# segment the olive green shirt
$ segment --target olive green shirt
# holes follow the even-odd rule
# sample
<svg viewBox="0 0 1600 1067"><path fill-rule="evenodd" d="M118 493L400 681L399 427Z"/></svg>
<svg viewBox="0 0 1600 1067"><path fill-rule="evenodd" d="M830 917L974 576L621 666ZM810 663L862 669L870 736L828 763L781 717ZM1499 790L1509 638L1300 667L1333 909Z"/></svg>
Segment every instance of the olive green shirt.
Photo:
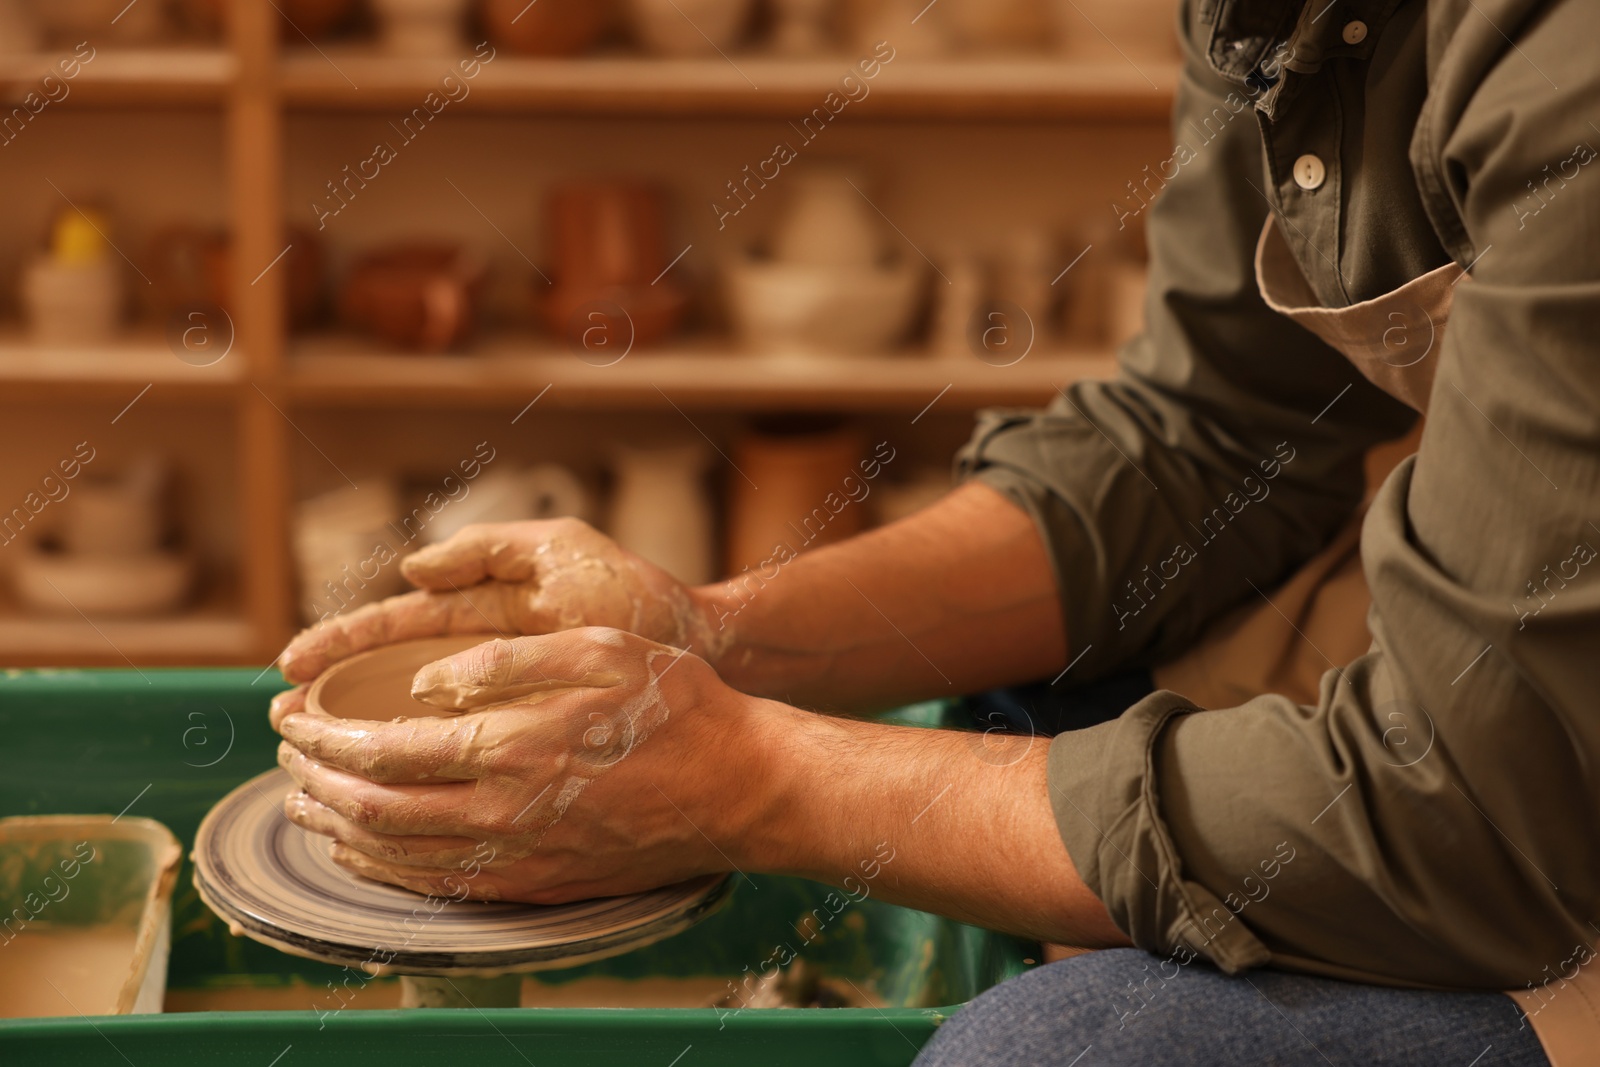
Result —
<svg viewBox="0 0 1600 1067"><path fill-rule="evenodd" d="M1110 210L1122 221L1146 220L1151 261L1146 333L1121 349L1116 380L1074 385L1046 412L988 411L958 462L964 471L1006 493L1034 515L1052 553L1077 680L1175 657L1226 609L1264 597L1330 539L1361 501L1365 450L1408 431L1417 414L1368 383L1340 354L1264 304L1252 269L1255 243L1271 211L1315 295L1330 309L1370 300L1452 261L1466 269L1443 337L1419 450L1385 481L1365 520L1360 551L1372 599L1369 653L1328 669L1315 707L1266 693L1241 706L1200 712L1175 693L1155 693L1109 724L1060 736L1051 744L1050 787L1059 828L1079 872L1138 946L1185 960L1201 953L1229 972L1264 965L1387 984L1500 989L1548 980L1577 947L1600 940L1600 363L1600 5L1591 0L1310 0L1192 0L1181 17L1187 55L1173 123L1178 152L1137 176Z"/></svg>

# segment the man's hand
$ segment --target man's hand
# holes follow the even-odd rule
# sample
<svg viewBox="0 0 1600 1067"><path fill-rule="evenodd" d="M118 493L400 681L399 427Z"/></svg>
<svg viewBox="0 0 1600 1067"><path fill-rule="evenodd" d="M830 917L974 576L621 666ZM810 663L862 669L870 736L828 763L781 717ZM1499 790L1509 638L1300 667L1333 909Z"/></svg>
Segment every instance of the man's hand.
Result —
<svg viewBox="0 0 1600 1067"><path fill-rule="evenodd" d="M335 838L334 860L362 875L422 892L459 895L460 881L468 882L470 897L545 904L640 891L735 867L759 824L770 820L754 782L771 779L757 731L777 724L767 703L732 691L701 658L615 629L583 628L542 636L492 641L422 668L412 690L417 699L457 714L373 723L299 711L282 719L279 761L306 790L287 799L286 813L297 825ZM463 880L464 863L478 872Z"/></svg>
<svg viewBox="0 0 1600 1067"><path fill-rule="evenodd" d="M292 682L307 683L332 663L360 651L392 642L453 633L536 635L585 626L616 627L668 645L714 656L717 633L708 623L709 609L678 581L575 518L469 526L445 542L421 550L402 561L402 572L420 590L375 603L320 623L296 636L280 658L283 675ZM273 725L303 707L303 692L292 689L273 702Z"/></svg>

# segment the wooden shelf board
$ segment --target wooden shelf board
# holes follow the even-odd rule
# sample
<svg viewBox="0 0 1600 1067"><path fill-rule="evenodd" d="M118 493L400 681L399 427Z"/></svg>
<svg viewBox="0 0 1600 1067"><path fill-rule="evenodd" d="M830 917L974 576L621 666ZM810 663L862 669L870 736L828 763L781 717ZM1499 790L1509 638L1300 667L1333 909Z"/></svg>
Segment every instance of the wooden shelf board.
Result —
<svg viewBox="0 0 1600 1067"><path fill-rule="evenodd" d="M533 59L514 57L503 51L468 84L471 92L450 108L584 114L707 116L761 116L799 119L821 104L855 62L844 55L811 61L738 55L726 60L617 58ZM1072 118L1088 120L1168 119L1178 72L1176 64L1084 63L1054 57L923 61L901 59L882 67L867 96L847 106L861 118ZM454 68L450 61L391 58L363 50L291 50L280 66L283 97L288 107L353 111L416 107Z"/></svg>
<svg viewBox="0 0 1600 1067"><path fill-rule="evenodd" d="M176 393L211 395L229 390L244 379L245 361L236 350L212 366L196 367L177 358L161 337L146 333L132 333L105 345L63 346L36 344L14 331L0 333L0 389L7 400L23 394L67 395L74 398L89 396L115 398L126 394L128 399L147 385L158 386L164 399Z"/></svg>
<svg viewBox="0 0 1600 1067"><path fill-rule="evenodd" d="M51 616L19 613L7 608L0 616L0 665L21 666L49 663L127 667L130 661L138 665L234 662L249 662L257 646L255 629L240 614L206 610L171 617L136 619L96 619L92 623L77 615Z"/></svg>
<svg viewBox="0 0 1600 1067"><path fill-rule="evenodd" d="M497 338L481 342L470 354L416 355L388 352L357 338L330 336L303 339L293 345L286 381L291 402L304 407L461 406L520 408L550 385L541 403L561 407L629 409L664 407L670 402L702 409L919 410L948 386L940 405L968 409L991 405L1044 403L1059 385L1080 379L1110 376L1115 371L1112 358L1100 352L1033 353L1011 367L992 367L970 356L936 357L920 353L862 358L780 358L741 353L709 343L634 352L613 366L593 366L541 339Z"/></svg>
<svg viewBox="0 0 1600 1067"><path fill-rule="evenodd" d="M198 105L222 102L236 78L237 61L226 49L201 47L149 49L125 49L98 47L92 61L80 63L77 77L63 83L69 88L62 105L135 106L154 104ZM0 57L0 91L11 97L37 88L48 73L63 81L57 64L72 55L71 48L30 55Z"/></svg>

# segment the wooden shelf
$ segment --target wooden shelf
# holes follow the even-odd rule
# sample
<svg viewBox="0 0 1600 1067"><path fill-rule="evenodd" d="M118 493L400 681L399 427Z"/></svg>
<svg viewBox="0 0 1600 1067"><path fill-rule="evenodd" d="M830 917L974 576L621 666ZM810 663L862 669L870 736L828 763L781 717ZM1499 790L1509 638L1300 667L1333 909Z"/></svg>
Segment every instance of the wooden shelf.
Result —
<svg viewBox="0 0 1600 1067"><path fill-rule="evenodd" d="M824 60L785 60L756 56L687 60L635 58L525 59L502 52L470 84L471 93L450 107L484 111L713 117L756 116L795 119L811 112L851 69L852 60L844 55ZM902 58L882 68L867 96L849 106L860 118L1167 120L1179 71L1175 64L1083 63L1051 58L982 59L920 62ZM415 107L454 69L449 61L391 58L364 50L291 50L280 65L284 102L293 108L355 111Z"/></svg>
<svg viewBox="0 0 1600 1067"><path fill-rule="evenodd" d="M64 105L85 104L96 106L200 105L221 104L236 78L237 60L232 52L219 48L120 49L100 46L91 61L80 64L78 76L67 82L68 95L60 102ZM8 97L36 89L45 75L61 76L56 64L73 53L71 49L33 55L0 57L0 88Z"/></svg>
<svg viewBox="0 0 1600 1067"><path fill-rule="evenodd" d="M242 615L209 610L162 618L86 620L78 616L47 616L6 612L0 614L0 664L7 666L48 665L93 665L114 667L217 663L246 663L254 659L258 642L255 629Z"/></svg>
<svg viewBox="0 0 1600 1067"><path fill-rule="evenodd" d="M292 346L286 381L291 402L302 407L435 406L521 408L550 386L540 403L560 407L623 409L660 408L670 403L699 409L870 410L919 410L939 396L941 407L968 410L991 405L1038 405L1053 396L1057 386L1081 379L1111 376L1115 369L1111 356L1096 352L1035 353L1009 367L992 367L970 356L938 357L921 353L861 358L784 358L748 354L709 344L638 351L612 366L593 366L542 339L506 337L483 341L468 355L415 355L386 351L360 339L331 336L302 339Z"/></svg>
<svg viewBox="0 0 1600 1067"><path fill-rule="evenodd" d="M196 367L177 358L159 335L133 334L103 346L39 346L14 331L0 334L0 389L5 399L42 396L129 400L146 385L159 389L162 400L178 396L211 398L230 391L245 378L245 361L236 350L212 366Z"/></svg>

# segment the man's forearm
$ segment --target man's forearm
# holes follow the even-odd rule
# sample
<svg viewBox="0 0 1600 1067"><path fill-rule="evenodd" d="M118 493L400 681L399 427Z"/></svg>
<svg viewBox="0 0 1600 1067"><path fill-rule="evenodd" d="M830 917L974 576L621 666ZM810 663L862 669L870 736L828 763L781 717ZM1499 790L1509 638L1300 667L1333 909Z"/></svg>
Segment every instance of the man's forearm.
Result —
<svg viewBox="0 0 1600 1067"><path fill-rule="evenodd" d="M1067 648L1056 587L1048 556L1030 517L996 491L976 483L963 486L935 505L901 522L696 591L711 618L711 659L727 682L744 691L807 706L873 708L1030 680L1060 668Z"/></svg>
<svg viewBox="0 0 1600 1067"><path fill-rule="evenodd" d="M742 840L735 847L741 868L802 876L837 885L856 898L867 895L1025 937L1089 947L1128 944L1100 902L1083 883L1056 830L1046 780L1047 739L899 727L809 714L772 704L758 802L750 807Z"/></svg>

